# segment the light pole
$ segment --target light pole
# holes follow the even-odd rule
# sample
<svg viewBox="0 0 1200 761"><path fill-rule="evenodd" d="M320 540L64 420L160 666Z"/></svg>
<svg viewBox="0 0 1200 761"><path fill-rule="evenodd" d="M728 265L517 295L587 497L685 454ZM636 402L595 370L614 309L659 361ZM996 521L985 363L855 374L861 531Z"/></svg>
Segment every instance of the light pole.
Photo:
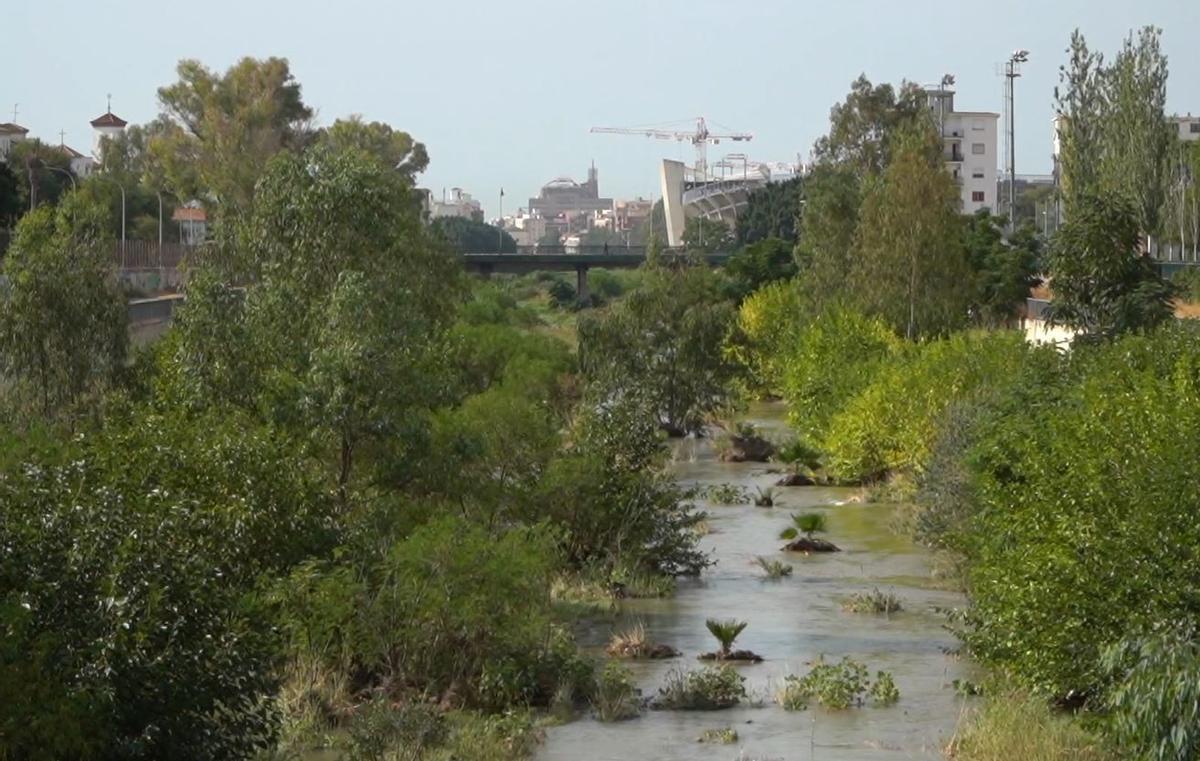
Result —
<svg viewBox="0 0 1200 761"><path fill-rule="evenodd" d="M77 183L73 174L66 170L43 163L42 164L42 168L62 174L71 180L73 190L77 190Z"/></svg>
<svg viewBox="0 0 1200 761"><path fill-rule="evenodd" d="M1020 69L1020 64L1027 62L1029 58L1029 50L1020 49L1013 52L1006 64L1005 73L1007 80L1008 120L1007 130L1008 156L1008 192L1010 229L1015 230L1015 79L1021 76Z"/></svg>

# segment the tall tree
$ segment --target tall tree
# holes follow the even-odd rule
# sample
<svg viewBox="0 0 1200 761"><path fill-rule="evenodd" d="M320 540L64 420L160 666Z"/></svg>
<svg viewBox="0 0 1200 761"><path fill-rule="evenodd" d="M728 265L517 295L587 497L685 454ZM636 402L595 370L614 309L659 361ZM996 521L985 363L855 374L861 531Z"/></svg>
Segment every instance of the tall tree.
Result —
<svg viewBox="0 0 1200 761"><path fill-rule="evenodd" d="M454 251L462 253L484 253L488 252L515 253L517 249L516 241L509 233L491 224L463 217L442 217L433 220L431 228L444 237Z"/></svg>
<svg viewBox="0 0 1200 761"><path fill-rule="evenodd" d="M355 114L347 119L338 119L329 127L319 131L317 141L336 150L352 148L360 150L376 158L384 165L400 172L411 179L428 167L429 159L425 146L416 140L408 133L381 122L365 122L360 115Z"/></svg>
<svg viewBox="0 0 1200 761"><path fill-rule="evenodd" d="M891 139L896 132L925 114L925 98L919 87L912 83L902 82L898 90L888 83L873 85L863 74L851 84L851 89L844 102L834 105L830 113L830 132L815 143L814 156L819 163L832 163L849 168L860 176L881 173L889 162L892 150Z"/></svg>
<svg viewBox="0 0 1200 761"><path fill-rule="evenodd" d="M750 244L770 238L780 239L792 244L796 242L800 230L801 201L803 194L803 181L800 177L783 182L773 182L750 193L745 210L739 215L736 225L736 237L739 244Z"/></svg>
<svg viewBox="0 0 1200 761"><path fill-rule="evenodd" d="M1059 118L1058 129L1061 188L1065 213L1069 217L1078 207L1081 199L1098 192L1104 143L1104 122L1107 110L1103 55L1090 50L1082 33L1077 28L1072 34L1068 50L1069 62L1060 68L1060 83L1055 89L1056 106Z"/></svg>
<svg viewBox="0 0 1200 761"><path fill-rule="evenodd" d="M1104 160L1102 166L1105 187L1117 188L1133 201L1138 214L1140 230L1148 239L1161 233L1167 187L1169 149L1175 140L1165 113L1168 66L1160 45L1161 29L1145 26L1134 39L1132 34L1126 38L1120 51L1106 72L1107 112L1104 121Z"/></svg>
<svg viewBox="0 0 1200 761"><path fill-rule="evenodd" d="M883 318L893 329L911 339L942 334L961 326L967 319L971 293L971 276L961 237L960 194L957 185L939 160L931 160L930 144L939 140L928 127L912 126L894 141L892 160L878 182L871 183L864 198L851 275L854 297L867 311Z"/></svg>
<svg viewBox="0 0 1200 761"><path fill-rule="evenodd" d="M1007 241L1002 233L1007 220L993 215L986 209L981 209L967 220L964 230L964 245L973 274L974 290L972 306L977 321L990 326L1007 325L1012 323L1036 281L1040 242L1034 229L1029 225L1021 226Z"/></svg>
<svg viewBox="0 0 1200 761"><path fill-rule="evenodd" d="M729 226L722 221L701 216L687 219L682 239L684 246L690 251L700 253L727 252L734 246L734 235Z"/></svg>
<svg viewBox="0 0 1200 761"><path fill-rule="evenodd" d="M274 57L262 60L244 58L220 76L194 60L183 60L177 65L178 82L158 89L159 101L170 126L150 139L150 154L161 169L171 192L180 199L198 198L223 210L239 211L249 207L256 183L273 155L284 149L301 149L309 139L312 110L302 101L300 84L292 77L287 60Z"/></svg>
<svg viewBox="0 0 1200 761"><path fill-rule="evenodd" d="M717 274L703 266L676 268L648 265L643 284L610 312L582 317L579 324L581 366L596 390L600 388L599 402L637 397L647 399L661 428L676 436L702 432L707 418L728 403L737 367L721 348L735 318L732 305L721 298L722 285Z"/></svg>
<svg viewBox="0 0 1200 761"><path fill-rule="evenodd" d="M1097 340L1110 338L1125 332L1153 327L1171 318L1175 287L1160 275L1156 264L1147 254L1139 252L1139 214L1127 197L1116 193L1082 198L1053 241L1047 256L1054 298L1050 306L1050 319L1053 324L1065 325L1080 331L1086 339Z"/></svg>
<svg viewBox="0 0 1200 761"><path fill-rule="evenodd" d="M830 165L817 164L806 179L804 189L804 206L797 256L804 272L803 287L816 304L826 304L842 297L847 291L853 257L854 236L857 228L861 201L861 181L852 171Z"/></svg>
<svg viewBox="0 0 1200 761"><path fill-rule="evenodd" d="M87 205L82 195L69 194L57 208L41 206L21 219L4 262L4 275L9 285L7 297L0 302L0 367L20 410L31 410L46 420L70 419L87 395L108 388L124 365L127 344L126 307L111 273L111 239L104 236L104 209Z"/></svg>

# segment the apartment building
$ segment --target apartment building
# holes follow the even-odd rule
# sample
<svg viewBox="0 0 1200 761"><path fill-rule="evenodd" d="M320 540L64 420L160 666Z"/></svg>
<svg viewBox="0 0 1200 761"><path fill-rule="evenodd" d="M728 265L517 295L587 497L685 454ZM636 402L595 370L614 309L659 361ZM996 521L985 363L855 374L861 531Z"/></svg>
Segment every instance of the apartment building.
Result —
<svg viewBox="0 0 1200 761"><path fill-rule="evenodd" d="M943 157L950 172L959 186L963 213L972 214L984 207L997 212L999 207L997 174L998 158L998 112L955 111L954 90L943 85L926 89L927 103L932 117L943 141Z"/></svg>

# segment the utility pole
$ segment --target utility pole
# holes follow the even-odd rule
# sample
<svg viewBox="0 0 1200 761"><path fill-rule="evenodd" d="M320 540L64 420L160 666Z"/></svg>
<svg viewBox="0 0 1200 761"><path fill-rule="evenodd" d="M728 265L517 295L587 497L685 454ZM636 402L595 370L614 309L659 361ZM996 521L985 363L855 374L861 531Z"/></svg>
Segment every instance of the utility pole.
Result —
<svg viewBox="0 0 1200 761"><path fill-rule="evenodd" d="M499 213L498 236L498 246L497 253L502 253L504 230L503 203L504 191L501 186L499 197Z"/></svg>
<svg viewBox="0 0 1200 761"><path fill-rule="evenodd" d="M1010 230L1015 230L1015 79L1021 76L1020 64L1027 62L1029 57L1029 51L1020 49L1013 52L1005 66L1005 74L1007 81L1006 101L1008 116L1007 132L1008 186L1009 220Z"/></svg>

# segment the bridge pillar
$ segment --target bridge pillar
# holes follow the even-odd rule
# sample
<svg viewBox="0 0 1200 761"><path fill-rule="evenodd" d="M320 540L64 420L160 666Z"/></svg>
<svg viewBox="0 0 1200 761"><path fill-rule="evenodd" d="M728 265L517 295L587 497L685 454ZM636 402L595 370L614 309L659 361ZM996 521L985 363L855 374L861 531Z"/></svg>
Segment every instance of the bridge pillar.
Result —
<svg viewBox="0 0 1200 761"><path fill-rule="evenodd" d="M584 264L576 264L577 282L576 292L578 301L583 302L590 300L590 294L588 280L588 265Z"/></svg>

